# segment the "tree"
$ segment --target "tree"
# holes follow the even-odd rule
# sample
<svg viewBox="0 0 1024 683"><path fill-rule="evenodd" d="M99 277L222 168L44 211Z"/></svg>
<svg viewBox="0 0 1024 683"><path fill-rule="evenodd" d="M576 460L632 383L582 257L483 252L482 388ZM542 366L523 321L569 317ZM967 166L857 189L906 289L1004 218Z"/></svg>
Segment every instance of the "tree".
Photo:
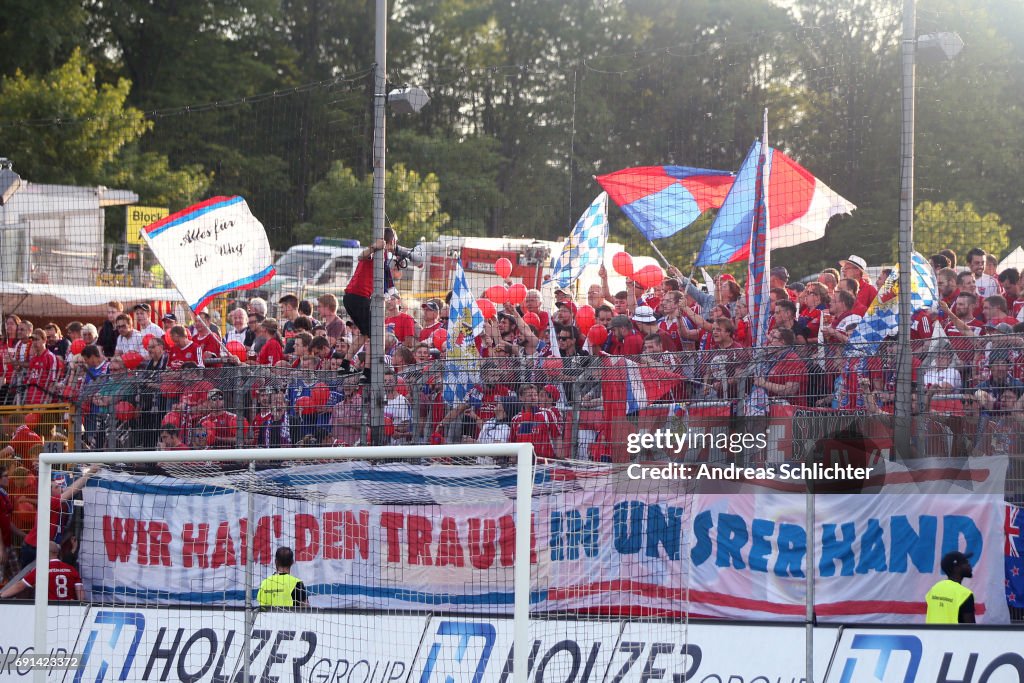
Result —
<svg viewBox="0 0 1024 683"><path fill-rule="evenodd" d="M105 168L124 146L139 139L152 125L139 110L125 104L131 85L127 79L119 79L116 84L95 85L96 71L79 50L75 50L67 63L42 76L28 76L20 71L0 81L0 145L22 176L37 182L72 183L98 183L103 177ZM34 121L55 120L46 125L33 125Z"/></svg>
<svg viewBox="0 0 1024 683"><path fill-rule="evenodd" d="M326 177L313 186L308 199L311 209L311 222L300 225L296 232L298 241L311 241L315 235L335 236L358 239L362 244L370 244L373 238L372 207L372 174L359 179L353 171L341 162L336 162ZM424 176L397 163L385 176L386 192L386 223L397 230L403 243L413 244L422 238L434 240L451 219L440 207L440 186L436 175L429 173Z"/></svg>
<svg viewBox="0 0 1024 683"><path fill-rule="evenodd" d="M439 196L443 210L454 218L451 227L454 234L469 236L481 236L487 233L487 219L493 211L507 206L506 197L497 190L497 174L503 160L498 151L498 141L491 137L481 136L420 135L407 130L388 135L389 159L403 160L407 165L436 175L440 184Z"/></svg>
<svg viewBox="0 0 1024 683"><path fill-rule="evenodd" d="M979 215L971 202L960 205L956 201L941 202L925 201L918 204L915 210L914 229L914 249L927 257L944 248L951 248L960 256L977 246L989 253L1004 255L1009 245L1009 235L1010 227L1002 223L1000 216L994 213ZM894 235L892 252L894 260L898 252L897 236Z"/></svg>
<svg viewBox="0 0 1024 683"><path fill-rule="evenodd" d="M0 75L13 75L17 69L30 75L47 72L65 62L76 47L86 44L89 36L86 29L87 13L81 0L48 0L41 2L34 0L5 0L0 15Z"/></svg>

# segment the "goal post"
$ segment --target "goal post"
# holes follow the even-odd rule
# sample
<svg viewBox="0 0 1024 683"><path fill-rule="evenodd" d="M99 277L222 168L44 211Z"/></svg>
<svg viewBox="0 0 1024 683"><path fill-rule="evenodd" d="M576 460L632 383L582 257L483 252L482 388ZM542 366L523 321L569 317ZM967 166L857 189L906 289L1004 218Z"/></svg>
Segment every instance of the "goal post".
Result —
<svg viewBox="0 0 1024 683"><path fill-rule="evenodd" d="M531 515L533 508L534 452L532 444L509 444L394 446L370 447L326 447L181 451L104 452L40 454L38 464L38 486L37 529L49 529L51 521L51 484L54 467L93 465L174 463L197 465L211 462L242 465L272 461L314 464L319 462L366 461L372 463L387 461L419 461L482 458L514 461L515 465L515 515L514 554L512 571L513 591L513 634L512 663L515 682L526 681L529 661L531 574ZM48 653L48 611L50 607L47 590L35 590L34 648L37 653ZM47 567L51 558L48 542L39 542L37 552L37 566ZM46 683L48 672L42 668L34 671L34 683ZM254 529L249 529L244 536L248 548L253 548ZM246 582L246 596L250 594L254 586ZM522 525L523 510L527 516L526 525ZM247 619L247 628L251 628L251 620Z"/></svg>

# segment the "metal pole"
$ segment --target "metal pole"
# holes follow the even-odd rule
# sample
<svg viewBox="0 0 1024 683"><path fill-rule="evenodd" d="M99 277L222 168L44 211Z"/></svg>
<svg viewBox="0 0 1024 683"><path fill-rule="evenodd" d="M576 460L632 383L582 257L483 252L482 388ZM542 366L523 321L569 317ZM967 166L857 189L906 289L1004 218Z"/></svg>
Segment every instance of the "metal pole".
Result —
<svg viewBox="0 0 1024 683"><path fill-rule="evenodd" d="M252 488L255 477L255 461L251 461L249 465L250 482L247 499L247 521L245 535L243 540L246 550L245 579L244 578L245 594L244 598L245 614L244 631L245 635L243 665L243 683L251 683L250 670L252 655L251 642L255 621L255 614L252 602L252 590L254 574L254 543L255 509L254 494Z"/></svg>
<svg viewBox="0 0 1024 683"><path fill-rule="evenodd" d="M913 235L914 187L915 56L916 46L916 11L915 0L904 0L902 53L903 57L902 118L901 156L902 160L899 232L898 237L899 262L898 305L899 314L897 379L895 401L895 446L898 457L906 458L910 456L912 425L912 358L910 332L911 320L911 287Z"/></svg>
<svg viewBox="0 0 1024 683"><path fill-rule="evenodd" d="M376 0L376 20L374 100L373 191L373 234L375 242L384 238L385 216L385 156L386 52L387 0ZM370 373L370 411L371 445L382 445L384 417L384 330L384 294L386 250L374 253L374 288L371 296Z"/></svg>
<svg viewBox="0 0 1024 683"><path fill-rule="evenodd" d="M532 530L532 513L533 467L534 451L531 443L516 448L517 466L516 522L514 573L514 632L513 655L513 683L526 683L529 677L528 664L528 654L530 650L529 615L531 587L531 573L530 554Z"/></svg>
<svg viewBox="0 0 1024 683"><path fill-rule="evenodd" d="M816 542L815 523L815 500L812 479L807 484L806 505L806 543L807 551L806 592L805 635L805 682L814 683L813 673L814 655L815 593L815 581L816 563L814 550ZM809 458L809 464L813 464L813 458Z"/></svg>
<svg viewBox="0 0 1024 683"><path fill-rule="evenodd" d="M37 577L42 576L42 579L37 578L37 586L48 586L48 578L50 530L51 498L51 464L40 457L38 467L37 496L37 552L36 557ZM48 591L40 588L35 590L34 601L35 616L34 631L34 649L37 654L44 655L49 652L47 643L48 623L47 619ZM33 674L34 683L46 683L48 671L43 667L38 667Z"/></svg>

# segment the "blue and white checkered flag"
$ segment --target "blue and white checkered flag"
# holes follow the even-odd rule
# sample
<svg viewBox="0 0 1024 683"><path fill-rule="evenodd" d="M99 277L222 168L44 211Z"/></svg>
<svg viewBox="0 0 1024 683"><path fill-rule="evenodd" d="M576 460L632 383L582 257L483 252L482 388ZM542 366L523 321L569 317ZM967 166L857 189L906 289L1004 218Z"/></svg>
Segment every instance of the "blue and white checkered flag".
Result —
<svg viewBox="0 0 1024 683"><path fill-rule="evenodd" d="M583 213L567 239L560 254L553 258L551 267L552 273L551 278L547 284L554 284L564 288L568 287L581 276L587 265L601 265L604 257L604 250L608 234L607 206L608 196L607 192L602 192Z"/></svg>
<svg viewBox="0 0 1024 683"><path fill-rule="evenodd" d="M894 268L850 337L847 347L849 354L872 354L876 352L879 344L887 337L897 335L899 325L898 296L899 266ZM920 253L912 252L911 307L914 312L924 309L934 310L938 298L936 281L930 265Z"/></svg>
<svg viewBox="0 0 1024 683"><path fill-rule="evenodd" d="M476 336L483 333L485 319L468 284L460 258L456 263L450 308L444 377L443 399L448 404L463 402L477 379L476 367L479 356L474 340Z"/></svg>

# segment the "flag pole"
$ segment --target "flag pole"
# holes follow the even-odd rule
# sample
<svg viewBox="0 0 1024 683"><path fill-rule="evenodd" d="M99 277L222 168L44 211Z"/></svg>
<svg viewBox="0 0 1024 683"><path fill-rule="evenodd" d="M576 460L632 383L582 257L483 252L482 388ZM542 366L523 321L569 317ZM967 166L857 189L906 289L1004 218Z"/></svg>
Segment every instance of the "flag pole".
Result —
<svg viewBox="0 0 1024 683"><path fill-rule="evenodd" d="M664 264L666 268L671 268L672 266L668 260L655 244L653 240L648 239L649 243L656 254L661 260Z"/></svg>

